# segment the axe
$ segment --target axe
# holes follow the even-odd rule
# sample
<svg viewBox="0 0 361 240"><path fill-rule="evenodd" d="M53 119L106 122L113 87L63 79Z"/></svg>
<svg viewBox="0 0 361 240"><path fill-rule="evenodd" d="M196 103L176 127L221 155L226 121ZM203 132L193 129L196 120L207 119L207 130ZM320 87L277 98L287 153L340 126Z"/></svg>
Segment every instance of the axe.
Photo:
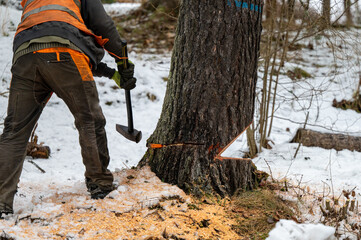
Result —
<svg viewBox="0 0 361 240"><path fill-rule="evenodd" d="M125 90L126 103L128 120L128 126L124 126L119 124L116 124L116 130L126 138L137 143L141 140L142 136L142 132L135 129L134 128L133 122L133 118L131 102L131 97L130 90ZM116 70L109 67L108 67L106 63L101 62L96 66L98 67L92 70L94 76L101 77L107 77L111 80ZM126 58L127 56L127 51L126 42L123 42L123 53ZM122 67L127 68L128 64L127 58Z"/></svg>
<svg viewBox="0 0 361 240"><path fill-rule="evenodd" d="M130 90L125 90L125 94L127 111L128 122L128 126L124 126L119 124L116 124L116 130L126 138L137 143L141 140L142 136L142 132L135 129L134 130L133 118L131 101L131 97ZM123 66L125 70L128 66L128 58L127 47L126 42L123 42L123 54L126 58Z"/></svg>

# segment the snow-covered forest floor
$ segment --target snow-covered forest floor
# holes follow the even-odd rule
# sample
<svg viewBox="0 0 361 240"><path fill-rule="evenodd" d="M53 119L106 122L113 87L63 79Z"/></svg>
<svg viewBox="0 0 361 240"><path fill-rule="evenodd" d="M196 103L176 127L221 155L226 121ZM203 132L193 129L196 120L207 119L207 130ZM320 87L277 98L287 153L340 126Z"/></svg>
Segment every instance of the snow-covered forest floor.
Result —
<svg viewBox="0 0 361 240"><path fill-rule="evenodd" d="M161 182L149 169L133 170L146 151L146 140L154 130L161 112L162 103L166 88L171 53L163 54L140 54L130 51L130 57L136 66L137 87L132 91L135 128L143 131L143 140L138 144L128 141L115 130L115 124L127 125L124 92L116 88L113 82L104 78L96 78L101 104L107 123L106 128L111 159L110 168L115 174L119 187L104 200L100 201L91 200L86 191L83 174L84 170L78 142L78 134L71 114L60 98L52 97L39 120L36 132L40 141L51 147L52 152L50 159L34 160L44 173L26 159L14 205L15 214L0 221L0 235L20 239L155 239L174 234L185 239L238 239L231 227L234 223L231 219L221 218L226 214L224 207L217 205L206 205L200 211L192 208L192 199L176 187ZM305 45L312 44L313 49L303 49L289 53L289 61L282 72L293 71L297 67L309 73L312 77L292 80L285 74L281 74L273 130L271 135L272 149L266 149L253 160L259 169L270 173L271 177L282 182L285 192L279 192L283 197L299 203L302 221L306 223L318 223L324 220L319 206L325 206L325 199L340 198L340 206L345 202L342 191L355 191L357 204L361 197L361 152L341 151L302 147L294 158L298 143L289 143L298 129L304 126L308 114L306 128L324 132L341 133L361 137L361 114L351 110L343 110L332 107L333 100L350 99L357 88L361 72L359 48L360 29L316 36L305 41ZM21 11L1 6L0 11L0 127L1 133L6 112L9 83L11 79L12 41L15 29L20 19ZM313 225L302 226L289 222L282 221L268 239L303 239L321 240L333 234L334 229ZM341 239L357 239L356 231L360 231L360 213L357 205L356 211L347 213L347 221L343 220L339 230ZM106 5L107 11L117 15L137 6L137 4ZM236 141L228 155L239 156L242 141ZM104 60L108 65L115 67L113 60L109 55ZM212 224L210 228L199 227L202 221L205 225L208 220ZM259 92L261 88L262 65L260 66ZM160 207L166 211L158 211Z"/></svg>
<svg viewBox="0 0 361 240"><path fill-rule="evenodd" d="M294 197L300 204L300 208L303 214L303 222L316 222L323 221L329 225L337 226L336 222L340 223L337 229L337 233L341 234L340 239L360 239L361 235L360 228L361 218L359 207L361 184L361 166L359 162L361 158L361 152L345 150L339 151L313 147L299 147L299 143L290 143L299 128L304 128L326 133L342 134L352 136L361 136L361 115L352 109L344 110L332 106L335 99L338 103L343 99L352 100L358 87L361 75L360 54L360 30L352 30L339 30L327 31L323 34L317 35L302 42L306 47L288 53L288 60L281 72L280 79L280 84L278 88L274 127L270 137L272 149L266 149L253 160L259 169L270 173L271 177L291 186L286 195ZM330 201L332 209L338 210L348 203L347 198L350 202L355 199L356 210L347 212L347 219L341 220L334 216L323 217L321 208L326 209L326 201ZM288 76L294 72L296 68L301 69L308 74L300 79L292 79ZM334 199L339 202L333 207Z"/></svg>

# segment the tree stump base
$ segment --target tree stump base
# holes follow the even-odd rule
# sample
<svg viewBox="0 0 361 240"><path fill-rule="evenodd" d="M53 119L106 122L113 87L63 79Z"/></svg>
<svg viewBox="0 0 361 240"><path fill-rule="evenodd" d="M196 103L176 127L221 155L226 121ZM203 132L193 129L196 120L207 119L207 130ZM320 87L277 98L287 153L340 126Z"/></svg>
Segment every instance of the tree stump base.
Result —
<svg viewBox="0 0 361 240"><path fill-rule="evenodd" d="M232 158L220 157L215 159L212 155L204 154L209 150L203 146L184 146L182 147L168 147L157 149L150 149L137 166L141 167L146 165L150 166L152 171L165 182L176 184L186 192L199 197L210 194L218 194L222 197L231 196L239 190L251 190L255 188L260 181L258 176L256 167L250 159ZM173 159L173 161L168 160Z"/></svg>
<svg viewBox="0 0 361 240"><path fill-rule="evenodd" d="M211 174L212 184L215 190L223 197L227 196L229 194L233 195L235 193L240 190L250 190L254 189L256 181L256 167L250 159L244 159L224 158L221 160L216 158L215 161L211 166Z"/></svg>

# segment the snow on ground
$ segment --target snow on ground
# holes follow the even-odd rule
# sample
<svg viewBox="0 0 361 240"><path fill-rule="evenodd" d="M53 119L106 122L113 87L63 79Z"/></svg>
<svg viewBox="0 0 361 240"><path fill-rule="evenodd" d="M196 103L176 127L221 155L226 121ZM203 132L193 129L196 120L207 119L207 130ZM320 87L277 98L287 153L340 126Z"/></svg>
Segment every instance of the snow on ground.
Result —
<svg viewBox="0 0 361 240"><path fill-rule="evenodd" d="M97 209L101 212L124 213L144 203L155 204L164 196L176 196L186 198L180 189L159 182L150 172L136 173L147 177L140 177L141 181L151 182L140 186L133 186L126 180L130 173L120 169L136 166L146 150L146 140L154 130L160 115L167 82L162 79L168 76L170 64L170 54L161 55L135 54L130 48L130 57L136 66L137 87L132 92L132 99L135 128L143 132L143 140L138 144L128 141L115 130L115 124L127 125L124 91L114 88L114 82L104 78L96 78L101 104L107 123L108 144L111 158L110 169L115 173L121 186L105 201L99 202L91 200L86 192L83 174L84 170L73 117L61 99L53 96L41 116L36 133L40 141L51 147L52 153L49 160L34 160L47 173L42 173L32 164L25 160L19 191L15 200L15 214L0 222L0 229L10 233L18 239L29 239L29 236L39 236L40 240L55 231L61 221L56 221L47 228L40 226L34 228L26 227L24 219L32 219L32 221L61 218L61 212L80 211L84 208ZM277 104L277 109L271 139L274 143L273 148L262 152L254 161L259 169L271 173L273 178L282 179L287 178L293 184L304 188L308 186L313 194L331 197L333 194L339 196L342 190L350 190L355 188L357 194L356 198L360 199L361 180L361 153L346 150L340 151L302 147L294 159L298 144L289 143L298 128L303 127L308 112L307 128L327 132L338 132L357 136L361 136L361 115L351 110L345 111L331 107L333 99L350 99L357 85L361 70L358 48L360 31L342 33L342 38L352 44L346 45L340 38L332 37L336 51L333 55L327 38L320 36L311 40L315 49L294 53L294 58L304 58L303 63L292 61L286 64L286 70L298 66L311 74L312 78L294 81L281 74ZM0 45L0 124L6 115L7 93L11 77L12 41L15 27L19 21L21 12L1 6L0 17L1 30ZM297 226L292 223L280 222L276 230L270 236L270 240L282 238L274 238L275 234L282 232L282 228L304 231L312 227ZM108 10L118 14L138 5L121 4L104 6ZM305 209L304 221L318 223L320 216L318 211L310 215ZM108 54L103 61L115 68L113 60ZM80 230L76 236L91 234ZM232 147L236 151L240 142L236 142ZM319 232L328 233L331 229L325 228ZM356 215L353 219L360 222L360 216ZM231 156L237 156L238 152L231 152ZM312 238L318 240L327 238ZM259 83L261 87L261 77Z"/></svg>
<svg viewBox="0 0 361 240"><path fill-rule="evenodd" d="M297 224L293 221L287 220L281 220L276 224L276 228L271 231L267 240L316 240L314 239L321 240L331 240L335 239L334 235L335 229L331 227L325 226L321 224Z"/></svg>
<svg viewBox="0 0 361 240"><path fill-rule="evenodd" d="M297 63L291 60L285 67L285 72L295 67L299 67L311 74L312 78L294 81L284 75L280 77L280 84L275 115L275 124L270 138L274 143L273 148L269 150L265 149L254 161L259 169L270 173L277 180L287 179L292 185L304 190L307 186L307 193L315 197L303 200L304 204L305 221L316 222L320 220L320 205L324 206L324 199L340 198L341 206L345 203L345 199L342 195L343 190L350 192L354 189L356 201L360 199L361 187L361 166L359 162L361 158L360 152L346 150L340 151L312 147L301 147L295 158L295 153L298 147L298 143L288 143L294 137L298 128L303 128L308 113L306 128L322 132L339 133L355 136L361 136L361 115L353 110L343 110L332 107L333 98L339 101L343 99L351 100L353 93L357 88L361 72L360 57L360 31L328 33L330 38L323 36L317 36L309 42L314 45L314 50L303 49L301 54L295 52L293 58L298 58ZM349 223L361 223L361 218L359 214L350 213ZM319 196L322 200L315 205L315 201ZM349 239L357 239L354 234ZM313 211L319 212L315 215Z"/></svg>
<svg viewBox="0 0 361 240"><path fill-rule="evenodd" d="M276 107L274 127L270 139L275 143L271 150L265 149L254 161L261 170L269 171L269 166L275 178L287 178L310 185L321 192L325 185L332 187L334 191L338 192L355 188L356 192L360 193L361 187L361 166L358 161L361 157L361 153L347 150L340 151L317 148L301 147L296 157L294 158L298 143L288 143L295 135L298 128L303 128L309 112L306 128L322 132L337 133L356 136L361 136L361 115L353 110L343 110L332 107L332 100L351 99L359 81L361 66L359 62L359 38L360 32L352 33L347 32L342 35L352 46L345 46L344 42L336 42L339 51L335 53L339 57L335 59L327 44L327 38L312 41L315 50L304 50L299 58L304 58L304 63L286 63L286 70L297 66L307 71L313 77L300 81L293 81L286 76L281 76L278 102Z"/></svg>
<svg viewBox="0 0 361 240"><path fill-rule="evenodd" d="M123 15L127 13L131 10L140 6L142 4L138 3L115 3L111 4L104 4L104 7L107 12L113 16L119 16Z"/></svg>

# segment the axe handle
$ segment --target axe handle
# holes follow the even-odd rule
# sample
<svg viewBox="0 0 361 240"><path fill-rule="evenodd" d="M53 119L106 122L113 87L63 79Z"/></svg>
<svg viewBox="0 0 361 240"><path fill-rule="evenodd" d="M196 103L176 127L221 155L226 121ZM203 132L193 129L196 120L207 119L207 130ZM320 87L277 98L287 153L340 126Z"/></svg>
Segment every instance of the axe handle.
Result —
<svg viewBox="0 0 361 240"><path fill-rule="evenodd" d="M128 125L128 131L129 133L133 133L134 129L133 120L132 108L131 101L131 97L130 90L125 90L126 104L127 109Z"/></svg>
<svg viewBox="0 0 361 240"><path fill-rule="evenodd" d="M134 132L133 117L132 110L131 97L130 90L125 90L126 104L127 109L128 125L128 131L129 133L133 133ZM128 62L128 58L127 45L126 41L124 41L122 42L123 46L123 55L126 57L125 62L124 68L127 68L129 63Z"/></svg>

